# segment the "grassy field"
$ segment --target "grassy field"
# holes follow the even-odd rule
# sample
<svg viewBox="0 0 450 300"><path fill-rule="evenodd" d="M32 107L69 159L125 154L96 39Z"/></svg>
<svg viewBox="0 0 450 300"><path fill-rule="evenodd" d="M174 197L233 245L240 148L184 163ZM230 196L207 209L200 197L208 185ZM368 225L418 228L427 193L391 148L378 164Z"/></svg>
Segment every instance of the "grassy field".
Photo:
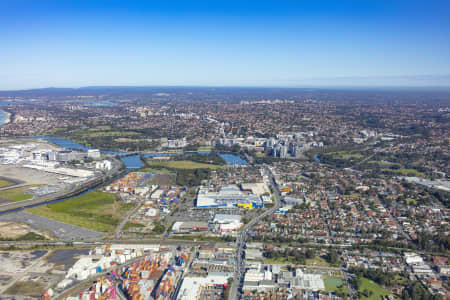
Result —
<svg viewBox="0 0 450 300"><path fill-rule="evenodd" d="M400 285L407 285L408 283L408 278L406 278L400 275L396 275L395 278L395 282Z"/></svg>
<svg viewBox="0 0 450 300"><path fill-rule="evenodd" d="M120 201L116 195L97 191L92 191L88 193L68 200L43 206L35 207L27 210L27 212L35 214L52 219L90 229L105 232L111 232L119 223L121 218L125 215L127 211L133 207L133 204L128 205Z"/></svg>
<svg viewBox="0 0 450 300"><path fill-rule="evenodd" d="M376 283L366 278L362 278L361 281L361 285L358 291L363 293L366 289L369 293L372 292L371 296L363 296L362 299L377 300L382 296L390 294L389 292L382 287Z"/></svg>
<svg viewBox="0 0 450 300"><path fill-rule="evenodd" d="M422 173L414 169L408 169L403 168L399 169L383 169L381 170L382 172L391 173L396 175L409 176L423 177L426 176Z"/></svg>
<svg viewBox="0 0 450 300"><path fill-rule="evenodd" d="M325 261L325 259L316 256L315 258L310 259L306 259L306 265L311 266L315 266L328 267L330 266L328 262Z"/></svg>
<svg viewBox="0 0 450 300"><path fill-rule="evenodd" d="M358 153L354 154L342 154L340 157L344 159L358 159L362 158L362 155Z"/></svg>
<svg viewBox="0 0 450 300"><path fill-rule="evenodd" d="M79 133L80 138L84 138L101 137L127 137L132 136L139 135L139 133L131 131L95 131L91 132L89 131L85 131Z"/></svg>
<svg viewBox="0 0 450 300"><path fill-rule="evenodd" d="M107 125L103 126L97 126L93 128L87 129L89 131L102 131L111 130L111 126Z"/></svg>
<svg viewBox="0 0 450 300"><path fill-rule="evenodd" d="M13 183L9 181L1 179L0 180L0 188L9 186L13 185Z"/></svg>
<svg viewBox="0 0 450 300"><path fill-rule="evenodd" d="M131 230L133 229L145 227L145 225L140 223L138 223L126 222L126 223L123 228L124 232L125 231L132 229Z"/></svg>
<svg viewBox="0 0 450 300"><path fill-rule="evenodd" d="M290 264L293 262L288 258L290 257L279 257L277 258L264 258L264 264Z"/></svg>
<svg viewBox="0 0 450 300"><path fill-rule="evenodd" d="M40 240L44 240L48 239L44 236L33 232L29 232L27 233L14 238L10 237L4 237L0 236L0 241L29 241Z"/></svg>
<svg viewBox="0 0 450 300"><path fill-rule="evenodd" d="M157 166L170 168L175 169L217 169L221 167L221 166L213 164L201 163L185 160L176 161L176 160L163 161L159 161L147 160L147 164L151 167L152 166Z"/></svg>
<svg viewBox="0 0 450 300"><path fill-rule="evenodd" d="M162 186L167 185L172 185L176 184L176 174L172 173L159 173L152 176L150 183L150 184L154 185L158 185Z"/></svg>
<svg viewBox="0 0 450 300"><path fill-rule="evenodd" d="M199 151L210 151L215 147L207 146L203 146L205 147L200 147L196 150Z"/></svg>
<svg viewBox="0 0 450 300"><path fill-rule="evenodd" d="M264 263L267 264L292 264L297 265L299 264L295 261L295 257L291 256L285 257L287 256L280 256L282 257L274 258L264 258ZM328 267L330 266L324 259L319 257L317 257L310 259L306 259L306 265L309 266L315 266Z"/></svg>
<svg viewBox="0 0 450 300"><path fill-rule="evenodd" d="M363 157L359 152L359 150L348 150L350 151L345 151L329 152L325 154L330 155L336 158L347 159L360 159Z"/></svg>
<svg viewBox="0 0 450 300"><path fill-rule="evenodd" d="M45 290L45 286L41 283L36 281L18 281L13 285L6 290L4 294L9 295L35 296L39 296L43 294Z"/></svg>
<svg viewBox="0 0 450 300"><path fill-rule="evenodd" d="M144 167L137 170L140 172L146 172L163 173L167 174L169 173L173 173L173 171L165 169L164 168L160 169L148 167Z"/></svg>
<svg viewBox="0 0 450 300"><path fill-rule="evenodd" d="M332 292L337 291L342 293L346 293L348 292L347 287L341 277L332 277L328 276L324 278L325 290L327 292Z"/></svg>
<svg viewBox="0 0 450 300"><path fill-rule="evenodd" d="M386 166L384 167L389 166L395 165L397 164L387 161L384 160L380 161L371 160L366 163L371 164L382 166Z"/></svg>
<svg viewBox="0 0 450 300"><path fill-rule="evenodd" d="M33 186L23 186L23 187L7 189L7 190L0 191L0 198L6 199L15 202L31 199L32 197L31 195L27 194L25 194L25 191L31 188Z"/></svg>

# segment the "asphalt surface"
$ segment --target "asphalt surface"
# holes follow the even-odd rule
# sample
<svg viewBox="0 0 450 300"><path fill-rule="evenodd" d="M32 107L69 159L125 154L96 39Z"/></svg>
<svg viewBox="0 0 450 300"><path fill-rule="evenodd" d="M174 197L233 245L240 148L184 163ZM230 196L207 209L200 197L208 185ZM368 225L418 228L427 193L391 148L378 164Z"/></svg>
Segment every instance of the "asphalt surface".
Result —
<svg viewBox="0 0 450 300"><path fill-rule="evenodd" d="M233 283L230 291L230 295L229 299L240 299L241 293L245 272L245 253L244 246L245 246L249 230L256 224L264 218L279 209L281 204L281 199L279 189L273 177L273 175L268 167L266 167L266 171L269 176L273 192L275 199L275 205L270 209L266 211L262 214L255 218L246 225L241 231L238 236L236 240L236 266L234 274Z"/></svg>
<svg viewBox="0 0 450 300"><path fill-rule="evenodd" d="M58 238L67 240L71 240L75 239L80 240L90 239L94 240L102 237L102 233L66 223L61 222L51 219L36 215L30 214L22 211L3 215L0 215L0 221L6 221L19 222L24 223L34 228L42 229L42 230L47 231L52 235Z"/></svg>

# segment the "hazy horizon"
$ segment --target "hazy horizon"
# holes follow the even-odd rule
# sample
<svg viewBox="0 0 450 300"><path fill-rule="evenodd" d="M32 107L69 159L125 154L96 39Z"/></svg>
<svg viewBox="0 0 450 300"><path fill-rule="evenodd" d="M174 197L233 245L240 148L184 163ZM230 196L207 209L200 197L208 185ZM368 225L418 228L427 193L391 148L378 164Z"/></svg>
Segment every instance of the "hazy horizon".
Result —
<svg viewBox="0 0 450 300"><path fill-rule="evenodd" d="M36 87L21 89L0 89L0 92L20 92L27 91L52 90L62 90L66 89L71 90L89 90L102 89L106 90L111 89L162 89L175 89L179 88L188 89L192 88L193 89L278 89L309 90L325 90L372 91L407 91L411 90L424 91L450 91L450 85L392 85L359 85L326 85L292 86L271 86L267 85L261 86L253 85L242 86L234 85L87 85L85 86L58 86Z"/></svg>

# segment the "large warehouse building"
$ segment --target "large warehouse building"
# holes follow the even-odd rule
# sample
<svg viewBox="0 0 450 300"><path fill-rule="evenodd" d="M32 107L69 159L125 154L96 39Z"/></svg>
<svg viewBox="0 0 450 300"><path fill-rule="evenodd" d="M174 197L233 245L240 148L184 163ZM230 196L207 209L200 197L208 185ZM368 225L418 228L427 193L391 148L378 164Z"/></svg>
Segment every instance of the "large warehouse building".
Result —
<svg viewBox="0 0 450 300"><path fill-rule="evenodd" d="M257 207L262 207L263 203L261 197L257 195L253 194L247 194L240 190L239 186L233 185L221 187L219 191L209 191L208 188L202 187L199 190L197 197L197 208L216 208L237 207L241 207L251 209Z"/></svg>

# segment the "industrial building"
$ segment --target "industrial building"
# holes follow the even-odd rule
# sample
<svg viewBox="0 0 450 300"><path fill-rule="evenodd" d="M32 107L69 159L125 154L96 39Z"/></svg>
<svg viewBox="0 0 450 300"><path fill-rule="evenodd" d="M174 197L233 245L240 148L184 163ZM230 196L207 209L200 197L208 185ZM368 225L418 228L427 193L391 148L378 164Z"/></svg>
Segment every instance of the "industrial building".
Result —
<svg viewBox="0 0 450 300"><path fill-rule="evenodd" d="M94 160L102 158L101 157L101 153L99 149L89 149L87 153L88 158L94 159Z"/></svg>
<svg viewBox="0 0 450 300"><path fill-rule="evenodd" d="M295 277L291 280L291 287L296 289L307 290L316 291L321 290L325 290L324 282L321 274L311 274L303 273L302 269L297 269L295 273Z"/></svg>
<svg viewBox="0 0 450 300"><path fill-rule="evenodd" d="M215 226L216 230L224 234L230 232L238 230L243 224L241 221L241 216L239 215L217 214L216 214L212 220L213 226Z"/></svg>
<svg viewBox="0 0 450 300"><path fill-rule="evenodd" d="M259 196L265 195L269 195L270 194L270 190L265 182L259 182L257 183L245 183L241 184L241 187L243 191L248 191Z"/></svg>
<svg viewBox="0 0 450 300"><path fill-rule="evenodd" d="M198 192L196 206L199 208L216 208L237 207L241 207L251 209L258 207L263 207L263 203L261 197L257 195L253 194L247 194L240 190L238 186L234 185L220 187L219 191L209 191L209 189L205 187L201 187Z"/></svg>
<svg viewBox="0 0 450 300"><path fill-rule="evenodd" d="M291 197L292 196L287 196L285 197L284 198L284 202L288 205L293 205L293 206L305 203L305 200L301 198Z"/></svg>
<svg viewBox="0 0 450 300"><path fill-rule="evenodd" d="M171 149L175 149L182 148L186 147L188 143L187 142L186 138L181 138L183 139L179 139L167 140L167 142L163 143L162 146L163 147Z"/></svg>
<svg viewBox="0 0 450 300"><path fill-rule="evenodd" d="M198 222L194 221L190 222L181 222L179 221L174 223L172 227L172 231L175 233L186 233L194 231L200 231L207 230L209 225L205 222Z"/></svg>
<svg viewBox="0 0 450 300"><path fill-rule="evenodd" d="M112 162L108 160L102 160L104 161L100 161L96 162L95 167L95 169L100 170L108 171L112 169Z"/></svg>
<svg viewBox="0 0 450 300"><path fill-rule="evenodd" d="M54 166L42 165L37 165L25 164L27 165L23 165L23 167L29 168L55 174L77 177L86 178L94 176L94 172L89 170L80 169L76 169L61 167L55 168Z"/></svg>
<svg viewBox="0 0 450 300"><path fill-rule="evenodd" d="M282 286L300 290L313 291L325 290L324 282L321 274L304 273L301 269L296 269L295 272L289 271L282 272L278 269L274 268L275 265L268 265L262 270L257 265L256 269L252 268L246 272L243 287L244 291L255 291L253 290L261 291L270 290L274 288ZM277 274L276 278L273 274Z"/></svg>
<svg viewBox="0 0 450 300"><path fill-rule="evenodd" d="M246 249L245 254L246 255L246 259L251 260L258 260L263 259L263 252L259 249Z"/></svg>
<svg viewBox="0 0 450 300"><path fill-rule="evenodd" d="M86 157L86 153L73 151L69 150L63 150L59 151L53 150L49 152L48 153L48 160L53 161L63 162L67 162L77 160L82 160Z"/></svg>
<svg viewBox="0 0 450 300"><path fill-rule="evenodd" d="M239 215L221 214L217 214L214 216L213 223L223 224L230 223L241 223L241 216Z"/></svg>
<svg viewBox="0 0 450 300"><path fill-rule="evenodd" d="M184 278L177 299L182 300L201 299L202 292L211 288L219 286L225 287L228 283L228 276L224 275L210 275L206 277L188 277Z"/></svg>

